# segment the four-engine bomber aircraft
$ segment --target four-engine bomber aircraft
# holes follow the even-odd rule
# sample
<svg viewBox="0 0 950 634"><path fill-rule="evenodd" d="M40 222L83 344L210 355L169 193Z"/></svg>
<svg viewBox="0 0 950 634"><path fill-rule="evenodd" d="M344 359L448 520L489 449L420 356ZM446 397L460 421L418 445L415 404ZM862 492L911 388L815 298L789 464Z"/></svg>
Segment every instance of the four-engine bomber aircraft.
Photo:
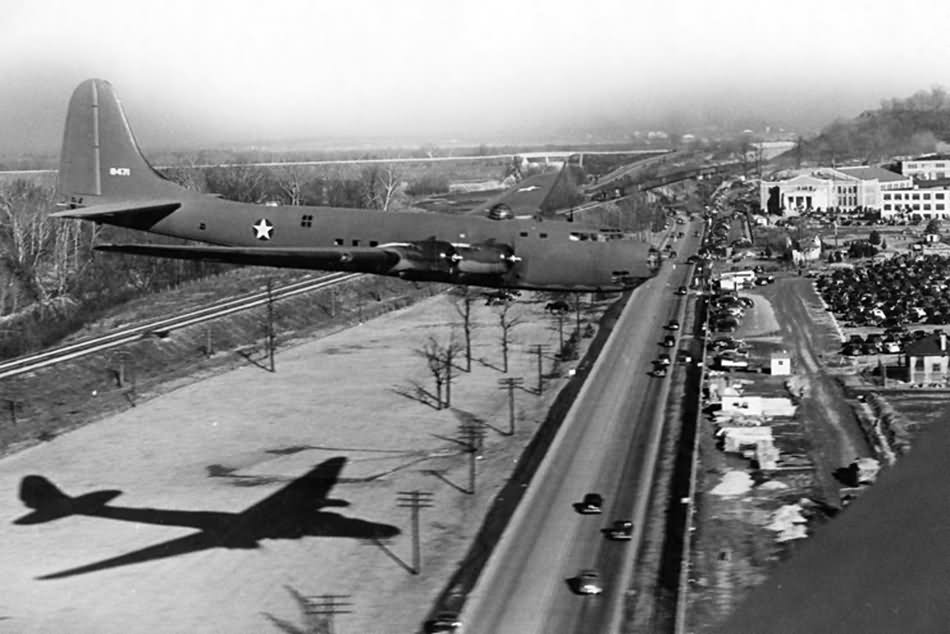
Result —
<svg viewBox="0 0 950 634"><path fill-rule="evenodd" d="M235 202L185 189L163 177L151 167L142 154L110 82L92 78L79 84L69 103L58 180L58 192L63 210L52 215L64 218L76 218L206 243L202 245L110 244L97 246L99 250L152 256L281 267L371 273L413 280L535 290L610 291L633 287L656 271L649 243L574 223L530 219L364 210L325 207L265 206Z"/></svg>

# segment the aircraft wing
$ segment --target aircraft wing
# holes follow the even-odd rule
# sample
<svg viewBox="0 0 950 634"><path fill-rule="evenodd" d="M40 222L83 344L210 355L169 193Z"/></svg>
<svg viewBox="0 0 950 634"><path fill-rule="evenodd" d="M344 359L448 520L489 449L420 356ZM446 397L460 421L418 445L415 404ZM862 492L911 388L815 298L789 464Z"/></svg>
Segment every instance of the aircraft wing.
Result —
<svg viewBox="0 0 950 634"><path fill-rule="evenodd" d="M213 261L223 263L313 269L345 270L386 273L399 262L401 256L383 247L247 247L187 245L139 244L104 244L95 247L95 250L179 259Z"/></svg>
<svg viewBox="0 0 950 634"><path fill-rule="evenodd" d="M544 200L553 187L559 176L559 172L549 172L535 175L521 181L499 195L473 208L469 213L473 215L485 215L493 208L499 205L506 205L515 216L522 215L534 215L540 210Z"/></svg>
<svg viewBox="0 0 950 634"><path fill-rule="evenodd" d="M56 579L128 565L195 552L219 546L220 542L207 532L197 532L156 544L118 556L93 563L41 576L37 579L45 580Z"/></svg>
<svg viewBox="0 0 950 634"><path fill-rule="evenodd" d="M284 514L292 515L303 510L310 512L323 506L330 489L337 483L339 475L346 463L346 457L336 457L322 462L304 475L267 497L253 505L241 513L242 521L253 523L257 516L273 519Z"/></svg>

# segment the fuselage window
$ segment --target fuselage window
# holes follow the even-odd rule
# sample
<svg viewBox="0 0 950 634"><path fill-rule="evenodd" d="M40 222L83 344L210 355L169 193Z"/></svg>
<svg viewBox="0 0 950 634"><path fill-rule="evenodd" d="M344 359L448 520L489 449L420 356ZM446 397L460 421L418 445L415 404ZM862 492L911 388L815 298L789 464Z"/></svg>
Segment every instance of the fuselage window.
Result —
<svg viewBox="0 0 950 634"><path fill-rule="evenodd" d="M528 237L528 232L520 232L520 237Z"/></svg>
<svg viewBox="0 0 950 634"><path fill-rule="evenodd" d="M344 240L340 238L336 238L334 241L335 246L343 246L344 244Z"/></svg>
<svg viewBox="0 0 950 634"><path fill-rule="evenodd" d="M199 230L204 231L206 228L206 223L202 222L200 223L199 224Z"/></svg>
<svg viewBox="0 0 950 634"><path fill-rule="evenodd" d="M358 239L353 239L352 242L352 246L356 247L360 245L360 240Z"/></svg>
<svg viewBox="0 0 950 634"><path fill-rule="evenodd" d="M374 240L369 243L371 247L377 247L379 242Z"/></svg>
<svg viewBox="0 0 950 634"><path fill-rule="evenodd" d="M312 227L313 219L313 215L306 214L301 217L301 226L307 228Z"/></svg>
<svg viewBox="0 0 950 634"><path fill-rule="evenodd" d="M539 236L541 239L545 239L548 238L548 234L546 233L540 233Z"/></svg>

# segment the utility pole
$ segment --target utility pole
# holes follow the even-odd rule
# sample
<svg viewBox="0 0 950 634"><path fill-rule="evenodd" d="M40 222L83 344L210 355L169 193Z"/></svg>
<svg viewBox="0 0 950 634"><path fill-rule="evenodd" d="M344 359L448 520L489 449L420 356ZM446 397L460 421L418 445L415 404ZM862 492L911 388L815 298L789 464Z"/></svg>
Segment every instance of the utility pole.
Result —
<svg viewBox="0 0 950 634"><path fill-rule="evenodd" d="M543 391L543 357L548 348L548 344L535 344L531 347L537 358L537 394L540 395ZM561 345L563 349L563 341Z"/></svg>
<svg viewBox="0 0 950 634"><path fill-rule="evenodd" d="M334 634L334 617L339 614L348 614L352 613L352 602L346 600L352 595L322 594L324 595L307 596L307 615L323 615L326 620L326 632L329 634Z"/></svg>
<svg viewBox="0 0 950 634"><path fill-rule="evenodd" d="M520 377L506 377L498 380L499 386L503 389L507 389L508 393L509 409L509 428L508 435L513 436L515 432L514 390L516 386L521 386L525 380ZM539 381L539 394L540 392L540 379ZM539 360L540 358L540 350L539 352Z"/></svg>
<svg viewBox="0 0 950 634"><path fill-rule="evenodd" d="M10 419L13 426L15 426L18 424L17 415L17 410L22 407L22 402L16 400L12 398L5 397L1 399L6 402L8 406L8 410L10 415Z"/></svg>
<svg viewBox="0 0 950 634"><path fill-rule="evenodd" d="M276 341L274 321L274 309L273 286L273 281L269 278L267 284L267 329L266 333L267 339L267 345L269 360L269 369L272 373L275 372L275 349Z"/></svg>
<svg viewBox="0 0 950 634"><path fill-rule="evenodd" d="M118 366L115 372L115 376L117 384L117 387L121 388L125 387L127 375L126 368L126 364L131 352L127 350L120 350L115 356Z"/></svg>
<svg viewBox="0 0 950 634"><path fill-rule="evenodd" d="M470 495L475 493L476 470L476 465L477 455L481 448L485 433L484 427L479 423L465 423L460 425L459 432L460 439L470 456L469 490L467 491Z"/></svg>
<svg viewBox="0 0 950 634"><path fill-rule="evenodd" d="M210 357L214 355L213 326L209 323L206 327L206 336L205 353L206 357Z"/></svg>
<svg viewBox="0 0 950 634"><path fill-rule="evenodd" d="M576 325L576 335L578 343L581 337L581 292L575 292L575 303Z"/></svg>
<svg viewBox="0 0 950 634"><path fill-rule="evenodd" d="M421 551L419 517L419 510L423 508L431 508L433 505L431 492L424 492L417 490L412 491L403 491L397 492L398 507L411 509L411 516L413 536L413 556L412 573L417 575L421 573Z"/></svg>

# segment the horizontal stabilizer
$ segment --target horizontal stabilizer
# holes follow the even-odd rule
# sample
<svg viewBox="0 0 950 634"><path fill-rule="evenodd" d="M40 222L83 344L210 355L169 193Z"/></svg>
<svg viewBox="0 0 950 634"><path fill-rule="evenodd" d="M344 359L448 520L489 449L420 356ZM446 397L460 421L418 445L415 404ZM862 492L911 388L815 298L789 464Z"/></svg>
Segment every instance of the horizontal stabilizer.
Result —
<svg viewBox="0 0 950 634"><path fill-rule="evenodd" d="M398 254L380 247L244 247L189 245L121 244L105 244L97 246L96 250L157 257L210 261L234 264L270 266L294 268L348 271L374 273L385 273L394 267L400 259Z"/></svg>
<svg viewBox="0 0 950 634"><path fill-rule="evenodd" d="M102 490L75 497L68 496L46 478L42 476L30 475L22 479L20 489L20 498L23 504L34 511L13 521L17 525L26 525L43 523L71 515L93 514L122 493L116 490Z"/></svg>
<svg viewBox="0 0 950 634"><path fill-rule="evenodd" d="M133 216L147 222L149 227L181 207L181 202L173 200L143 200L108 203L70 209L51 213L50 217L61 218L69 218L95 221L99 218L113 220L120 216Z"/></svg>

